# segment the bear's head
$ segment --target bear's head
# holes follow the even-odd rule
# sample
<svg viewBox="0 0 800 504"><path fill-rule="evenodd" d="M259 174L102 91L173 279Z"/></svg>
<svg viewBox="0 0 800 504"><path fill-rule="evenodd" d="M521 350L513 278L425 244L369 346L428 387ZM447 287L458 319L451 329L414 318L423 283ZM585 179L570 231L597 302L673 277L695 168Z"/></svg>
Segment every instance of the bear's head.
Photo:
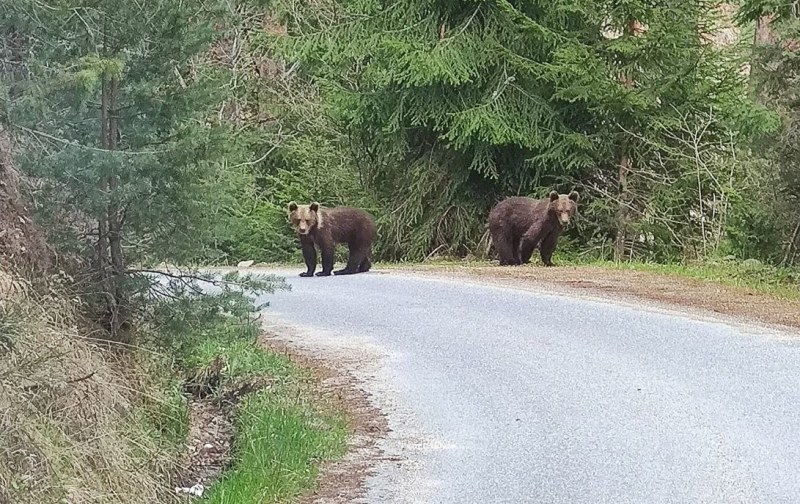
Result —
<svg viewBox="0 0 800 504"><path fill-rule="evenodd" d="M549 195L549 212L557 217L559 222L562 226L566 226L577 211L577 205L579 194L575 191L570 192L568 195L564 194L560 194L556 191L552 191Z"/></svg>
<svg viewBox="0 0 800 504"><path fill-rule="evenodd" d="M320 207L319 203L314 202L309 205L299 205L293 201L288 204L289 218L292 226L296 232L302 235L306 235L316 228L321 227L322 219L322 215L319 211Z"/></svg>

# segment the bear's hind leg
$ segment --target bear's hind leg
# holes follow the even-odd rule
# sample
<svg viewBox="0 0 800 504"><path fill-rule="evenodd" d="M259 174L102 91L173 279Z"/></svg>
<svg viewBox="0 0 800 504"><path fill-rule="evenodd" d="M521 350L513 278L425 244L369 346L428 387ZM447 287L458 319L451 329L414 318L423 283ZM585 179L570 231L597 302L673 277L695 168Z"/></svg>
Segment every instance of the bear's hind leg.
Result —
<svg viewBox="0 0 800 504"><path fill-rule="evenodd" d="M521 262L524 264L528 264L535 249L539 245L538 241L530 240L523 238L520 244L520 250Z"/></svg>
<svg viewBox="0 0 800 504"><path fill-rule="evenodd" d="M507 232L500 230L493 230L492 235L493 244L501 266L519 264L514 250L512 238L508 234Z"/></svg>
<svg viewBox="0 0 800 504"><path fill-rule="evenodd" d="M359 272L368 272L370 269L372 264L370 259L368 255L367 257L364 258L359 266Z"/></svg>
<svg viewBox="0 0 800 504"><path fill-rule="evenodd" d="M520 249L521 237L517 237L515 236L512 241L513 265L520 265L524 263L520 253Z"/></svg>
<svg viewBox="0 0 800 504"><path fill-rule="evenodd" d="M349 255L347 264L345 268L334 272L334 275L345 275L359 273L361 264L367 256L367 251L361 246L353 244L349 246Z"/></svg>

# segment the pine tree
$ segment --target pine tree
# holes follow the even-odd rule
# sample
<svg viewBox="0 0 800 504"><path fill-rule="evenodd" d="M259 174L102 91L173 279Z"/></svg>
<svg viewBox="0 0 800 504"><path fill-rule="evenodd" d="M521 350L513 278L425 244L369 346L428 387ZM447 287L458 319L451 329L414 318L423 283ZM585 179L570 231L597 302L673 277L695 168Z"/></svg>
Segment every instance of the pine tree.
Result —
<svg viewBox="0 0 800 504"><path fill-rule="evenodd" d="M108 329L116 339L127 341L130 311L129 296L137 287L131 284L132 265L168 259L180 260L197 240L191 225L204 195L199 194L202 179L220 151L223 132L206 121L220 100L212 74L192 62L205 53L216 35L214 23L221 20L216 2L158 0L143 2L76 0L37 1L7 0L0 7L0 39L4 44L5 60L0 99L4 119L19 135L23 149L21 163L25 170L43 185L36 204L49 206L44 215L54 218L48 229L61 232L61 254L68 254L64 239L72 240L77 258L85 255L90 245L94 276Z"/></svg>

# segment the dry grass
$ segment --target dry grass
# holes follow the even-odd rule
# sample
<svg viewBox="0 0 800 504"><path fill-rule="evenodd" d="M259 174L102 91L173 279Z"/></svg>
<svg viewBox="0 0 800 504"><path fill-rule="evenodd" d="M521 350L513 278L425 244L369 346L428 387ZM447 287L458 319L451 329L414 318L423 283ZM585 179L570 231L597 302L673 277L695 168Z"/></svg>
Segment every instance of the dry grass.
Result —
<svg viewBox="0 0 800 504"><path fill-rule="evenodd" d="M28 503L69 502L73 504L114 502L149 503L173 499L166 476L173 470L177 454L171 449L167 438L154 421L145 404L163 409L172 400L169 396L144 398L138 391L148 384L145 375L131 370L142 368L120 360L111 352L79 334L75 309L65 297L54 292L44 296L28 292L24 282L14 281L8 274L0 274L0 307L0 502Z"/></svg>

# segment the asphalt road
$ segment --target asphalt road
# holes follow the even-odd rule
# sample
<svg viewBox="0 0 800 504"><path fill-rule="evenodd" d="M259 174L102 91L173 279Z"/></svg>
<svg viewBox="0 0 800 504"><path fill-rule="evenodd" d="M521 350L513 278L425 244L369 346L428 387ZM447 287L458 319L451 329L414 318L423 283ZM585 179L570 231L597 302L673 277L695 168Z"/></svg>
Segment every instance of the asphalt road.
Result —
<svg viewBox="0 0 800 504"><path fill-rule="evenodd" d="M421 438L420 448L410 452L414 466L382 467L368 481L368 502L493 503L793 503L800 503L800 339L754 328L746 328L635 307L541 293L375 272L344 277L302 279L290 270L291 291L270 295L269 313L287 323L322 332L345 346L357 340L379 349L387 355L376 384L366 383L391 404L404 405L404 417L395 418L391 407L388 412L396 439Z"/></svg>

